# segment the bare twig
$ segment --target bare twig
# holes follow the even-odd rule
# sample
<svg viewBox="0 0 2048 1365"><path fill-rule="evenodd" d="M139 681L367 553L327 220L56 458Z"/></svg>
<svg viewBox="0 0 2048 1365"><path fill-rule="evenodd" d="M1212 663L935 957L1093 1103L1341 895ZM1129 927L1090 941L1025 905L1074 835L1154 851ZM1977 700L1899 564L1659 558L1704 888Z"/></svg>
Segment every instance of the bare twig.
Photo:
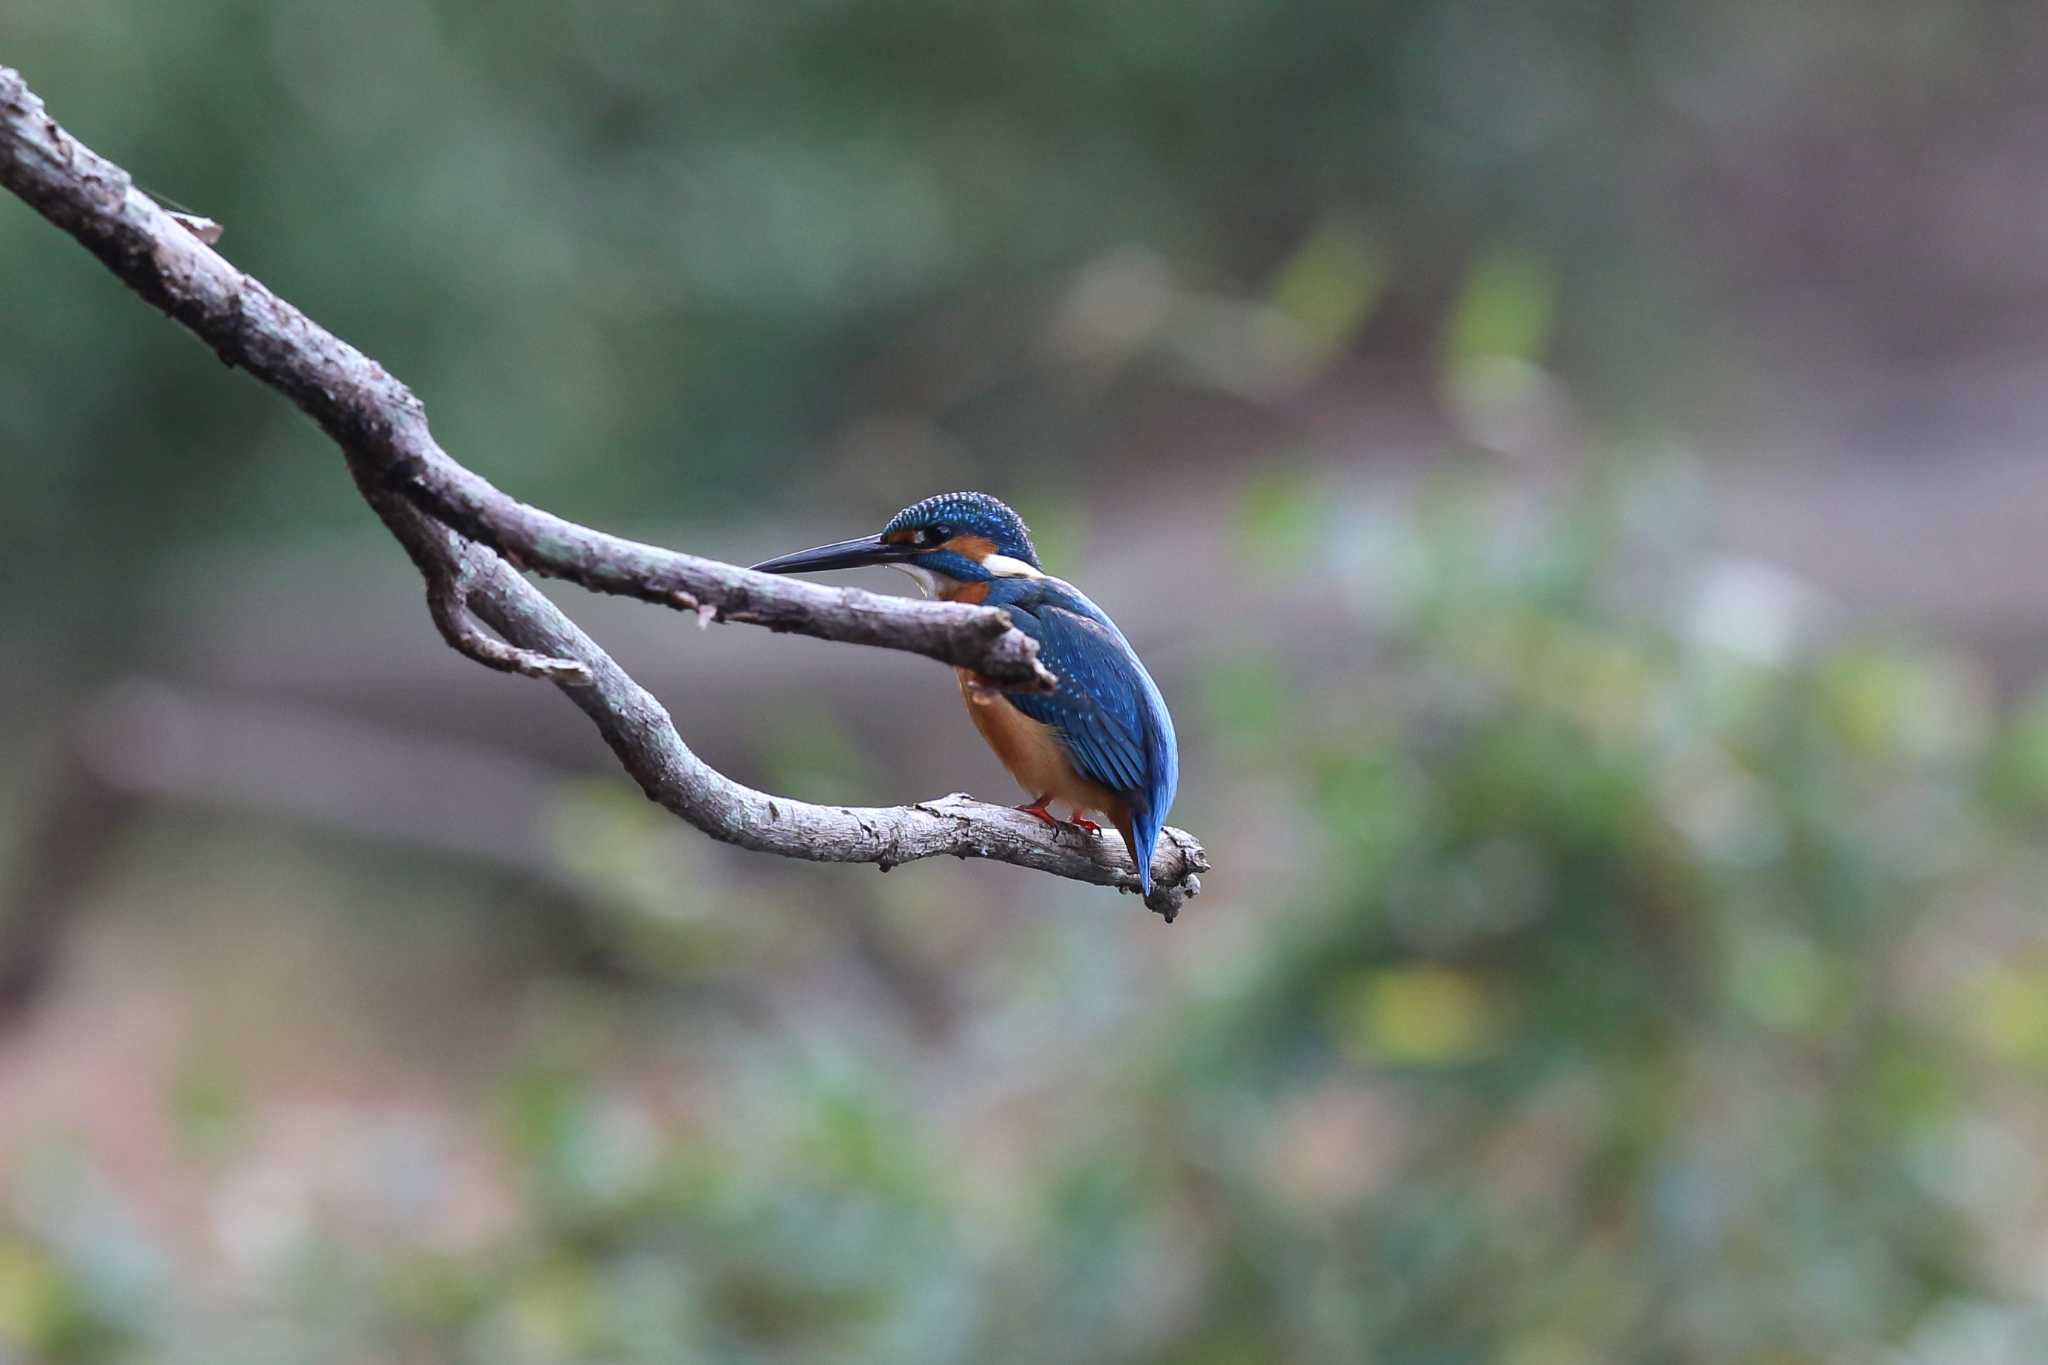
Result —
<svg viewBox="0 0 2048 1365"><path fill-rule="evenodd" d="M467 601L475 577L466 560L453 574L431 576L426 583L429 613L445 641L458 652L492 669L548 680L588 681L588 671L574 661L555 659L507 643L486 634L477 623Z"/></svg>
<svg viewBox="0 0 2048 1365"><path fill-rule="evenodd" d="M1031 817L958 794L908 807L830 808L767 795L724 778L685 746L665 709L512 566L727 621L925 654L1009 686L1045 690L1054 685L1032 642L995 610L894 598L768 575L606 535L516 501L453 460L433 440L418 398L375 363L235 268L136 189L126 172L85 148L56 125L16 71L0 66L0 183L90 250L142 296L314 418L342 449L360 490L423 573L436 621L451 645L488 666L545 676L581 707L646 794L711 836L743 847L814 861L897 864L942 854L1006 861L1073 879L1136 890L1136 874L1115 842L1048 829ZM1151 907L1171 921L1209 866L1200 845L1184 832L1168 829L1154 856Z"/></svg>
<svg viewBox="0 0 2048 1365"><path fill-rule="evenodd" d="M576 661L554 658L522 648L485 634L473 613L469 600L478 580L472 556L489 552L451 535L447 557L414 556L426 582L428 610L439 632L450 647L486 667L549 681L589 682L589 672ZM396 520L419 514L387 493L370 495L371 504L390 526ZM420 527L421 534L432 534L426 527ZM410 545L409 537L401 536L401 542Z"/></svg>
<svg viewBox="0 0 2048 1365"><path fill-rule="evenodd" d="M172 221L209 245L217 244L223 233L223 228L218 222L205 217L173 210L166 210Z"/></svg>

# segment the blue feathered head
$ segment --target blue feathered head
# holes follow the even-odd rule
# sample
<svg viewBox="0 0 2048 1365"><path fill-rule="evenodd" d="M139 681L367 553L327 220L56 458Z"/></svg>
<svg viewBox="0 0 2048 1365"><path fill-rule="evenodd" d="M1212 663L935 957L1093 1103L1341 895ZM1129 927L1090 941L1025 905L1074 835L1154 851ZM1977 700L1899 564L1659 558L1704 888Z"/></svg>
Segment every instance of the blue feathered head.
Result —
<svg viewBox="0 0 2048 1365"><path fill-rule="evenodd" d="M883 528L882 539L894 543L909 543L925 550L948 546L974 560L993 554L1020 561L1034 568L1041 568L1027 528L1019 515L1001 500L985 493L966 491L930 496L899 511ZM989 542L984 551L976 541Z"/></svg>

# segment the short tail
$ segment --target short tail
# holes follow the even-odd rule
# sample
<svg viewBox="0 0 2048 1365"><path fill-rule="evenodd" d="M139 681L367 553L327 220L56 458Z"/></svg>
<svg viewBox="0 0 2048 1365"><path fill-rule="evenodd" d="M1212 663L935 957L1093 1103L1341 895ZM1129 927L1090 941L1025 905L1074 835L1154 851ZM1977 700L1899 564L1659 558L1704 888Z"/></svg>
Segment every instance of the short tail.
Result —
<svg viewBox="0 0 2048 1365"><path fill-rule="evenodd" d="M1152 877L1151 864L1162 822L1161 818L1141 808L1133 807L1117 825L1123 838L1139 879L1142 893L1148 896L1152 889Z"/></svg>

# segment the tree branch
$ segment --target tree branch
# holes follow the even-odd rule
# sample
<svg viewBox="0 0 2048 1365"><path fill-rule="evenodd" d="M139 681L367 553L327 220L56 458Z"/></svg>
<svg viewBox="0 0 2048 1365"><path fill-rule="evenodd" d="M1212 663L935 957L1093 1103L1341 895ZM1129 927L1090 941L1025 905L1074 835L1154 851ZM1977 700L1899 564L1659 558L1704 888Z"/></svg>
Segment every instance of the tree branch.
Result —
<svg viewBox="0 0 2048 1365"><path fill-rule="evenodd" d="M687 748L663 707L512 566L724 621L920 653L1016 688L1050 690L1055 681L1037 659L1036 645L997 610L889 597L764 574L607 535L519 502L456 462L433 441L420 400L373 361L240 272L133 186L128 174L64 133L16 71L0 66L0 183L92 252L140 295L311 416L342 449L358 488L422 572L435 622L452 647L489 667L547 678L589 715L620 762L650 797L713 837L750 849L813 861L874 863L883 868L942 854L1007 862L1086 882L1136 890L1137 879L1121 847L958 794L901 808L826 807L770 796L721 776ZM1168 828L1155 852L1150 905L1170 922L1209 866L1193 837Z"/></svg>

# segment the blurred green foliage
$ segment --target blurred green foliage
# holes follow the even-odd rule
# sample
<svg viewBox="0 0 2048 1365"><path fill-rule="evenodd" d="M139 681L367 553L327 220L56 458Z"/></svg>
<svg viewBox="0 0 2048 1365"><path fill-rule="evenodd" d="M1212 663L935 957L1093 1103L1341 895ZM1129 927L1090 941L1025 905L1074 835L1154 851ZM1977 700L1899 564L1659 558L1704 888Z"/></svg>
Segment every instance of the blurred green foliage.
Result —
<svg viewBox="0 0 2048 1365"><path fill-rule="evenodd" d="M1105 395L1075 378L1127 343L1153 382L1254 395L1313 376L1346 345L1405 356L1442 326L1451 352L1526 352L1552 333L1578 387L1619 402L1694 342L1658 320L1707 287L1701 255L1631 197L1634 175L1677 139L1721 133L1731 114L1704 95L1770 110L1801 59L1859 93L1910 65L1930 81L1998 50L2000 22L1989 10L1822 58L1813 35L1831 22L1870 33L1856 6L1731 4L1707 16L1680 0L1433 0L1426 4L1048 3L953 6L926 0L661 4L630 0L507 12L468 0L206 0L175 6L6 0L7 54L76 133L157 189L222 220L232 259L384 362L425 396L444 444L539 502L599 520L669 509L700 524L770 500L871 494L881 470L848 433L905 428L933 439L891 442L889 471L934 488L993 467L1073 483L1118 444L1098 427ZM0 448L9 452L10 496L0 502L0 571L37 564L68 591L0 601L54 636L108 591L195 547L363 532L316 433L162 324L141 319L95 264L16 211L0 216L0 258L48 263L7 272L0 344ZM1093 264L1109 267L1111 315L1076 336L1058 323L1068 284ZM89 521L107 533L86 554L66 529Z"/></svg>
<svg viewBox="0 0 2048 1365"><path fill-rule="evenodd" d="M1895 639L1854 637L1774 655L1792 600L1740 580L1744 571L1630 527L1650 494L1590 497L1513 531L1469 494L1430 495L1357 537L1417 566L1356 667L1307 673L1278 658L1219 664L1204 695L1241 781L1307 774L1298 834L1318 847L1286 901L1201 902L1175 931L1234 936L1249 946L1110 1022L1099 1065L1060 1066L1054 1114L1017 1118L1029 1159L975 1160L981 1136L936 1122L915 1078L846 1048L725 1030L705 1046L717 1098L660 1119L605 1069L629 1007L587 992L557 999L526 1060L498 1081L499 1149L521 1186L518 1218L484 1253L374 1250L323 1233L300 1243L264 1324L216 1317L202 1331L95 1258L67 1218L26 1224L0 1260L0 1333L49 1359L257 1360L289 1321L294 1359L517 1361L811 1360L1465 1362L1976 1360L1956 1345L1990 1333L2025 1359L2048 1346L2048 1324L2000 1253L2020 1150L1987 1156L1997 1109L2048 1060L2048 953L2028 891L2048 780L2038 706L2001 723L1963 662ZM233 1088L202 1065L182 1079L175 1099L210 1146L232 1140ZM1311 482L1269 482L1246 509L1257 522L1337 529Z"/></svg>
<svg viewBox="0 0 2048 1365"><path fill-rule="evenodd" d="M1240 620L1191 631L1175 703L1194 758L1178 818L1210 839L1220 873L1161 949L1079 913L994 931L912 868L857 896L847 878L736 887L612 775L562 794L550 857L608 911L599 946L687 999L552 973L472 1096L487 1150L363 1112L322 1116L351 1173L339 1197L255 1156L268 1115L226 1046L188 1044L157 1095L185 1165L219 1178L194 1234L149 1225L116 1181L62 1141L13 1165L0 1232L0 1358L60 1362L961 1362L1968 1365L2048 1359L2040 1248L2048 982L2037 845L2048 817L2048 697L2001 712L1973 662L1903 636L1832 628L1794 584L1701 544L1683 472L1621 457L1518 501L1456 477L1364 502L1324 452L1184 470L1154 447L1153 486L1204 494L1172 507L1254 598L1314 598L1325 614L1277 645ZM450 449L523 496L587 521L717 530L802 503L885 512L914 492L984 483L1015 497L1053 564L1081 557L1105 463L1162 411L1196 432L1219 413L1299 395L1353 357L1387 360L1454 413L1473 447L1568 386L1626 429L1649 373L1686 368L1712 270L1650 172L1697 143L1768 141L1788 104L1831 126L1990 83L2017 7L1497 0L1275 5L1256 0L480 5L467 0L0 1L2 48L70 129L159 189L225 222L227 254L413 384ZM146 312L29 214L1 207L0 442L0 651L32 650L56 692L146 652L159 584L197 559L339 539L389 555L317 433ZM964 981L954 1035L907 1045L874 1013L849 1027L793 913L811 905L908 929L932 974ZM798 710L753 755L764 778L830 801L861 798L874 753L829 714ZM465 1235L414 1235L466 1181L499 1191ZM361 904L279 855L273 882L356 923ZM721 970L778 982L780 1010L720 1012ZM506 934L500 895L488 907L464 945L485 958ZM1228 861L1258 843L1278 871L1231 884ZM451 1019L483 1009L441 980ZM228 1266L181 1264L203 1242Z"/></svg>

